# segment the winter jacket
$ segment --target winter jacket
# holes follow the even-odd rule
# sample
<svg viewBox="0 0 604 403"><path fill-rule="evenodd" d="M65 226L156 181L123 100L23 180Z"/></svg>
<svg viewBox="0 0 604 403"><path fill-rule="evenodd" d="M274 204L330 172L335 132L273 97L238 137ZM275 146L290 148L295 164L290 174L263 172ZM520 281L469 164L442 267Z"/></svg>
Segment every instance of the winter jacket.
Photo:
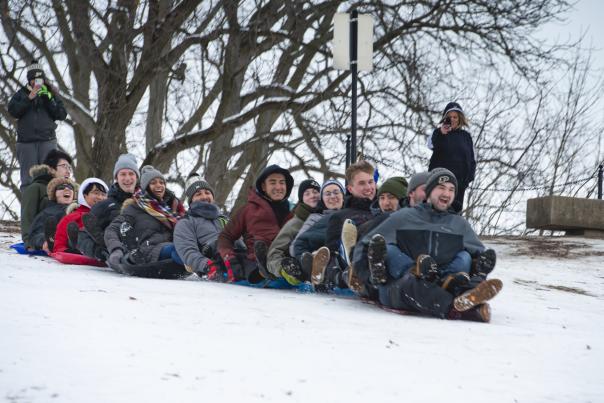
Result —
<svg viewBox="0 0 604 403"><path fill-rule="evenodd" d="M322 214L311 214L304 224L296 237L292 243L290 254L294 257L299 260L304 252L309 252L311 253L325 245L325 235L330 216L340 210L333 210L324 210Z"/></svg>
<svg viewBox="0 0 604 403"><path fill-rule="evenodd" d="M29 99L30 90L26 87L22 87L11 99L8 106L9 113L18 120L17 125L17 142L24 143L46 141L56 139L55 130L57 126L55 120L65 120L67 113L62 101L54 92L51 100L45 95L36 96L33 100Z"/></svg>
<svg viewBox="0 0 604 403"><path fill-rule="evenodd" d="M83 227L82 216L90 211L89 207L84 205L80 205L77 203L72 203L67 209L65 217L62 218L57 225L55 236L55 240L53 252L63 252L70 248L67 230L68 223L76 222L80 230Z"/></svg>
<svg viewBox="0 0 604 403"><path fill-rule="evenodd" d="M21 232L23 241L27 246L29 235L31 231L31 226L37 214L41 212L49 203L48 199L47 186L50 181L54 178L54 171L47 165L34 165L30 170L30 174L32 177L32 183L23 190L21 206Z"/></svg>
<svg viewBox="0 0 604 403"><path fill-rule="evenodd" d="M45 223L50 217L54 217L58 223L65 215L68 205L63 204L59 204L54 201L48 201L47 207L39 213L36 216L31 225L26 246L31 249L36 250L42 250L43 245L46 240L45 237Z"/></svg>
<svg viewBox="0 0 604 403"><path fill-rule="evenodd" d="M224 261L229 260L235 257L234 242L242 236L247 249L247 254L246 256L248 260L255 261L254 244L255 241L263 241L268 245L270 245L281 229L274 211L266 197L260 195L256 189L250 189L247 203L236 212L220 234L218 238L218 250ZM292 216L290 212L288 219Z"/></svg>
<svg viewBox="0 0 604 403"><path fill-rule="evenodd" d="M428 254L433 257L438 265L443 265L449 263L459 251L466 250L473 256L486 250L478 237L464 218L458 215L433 209L430 203L424 203L413 208L405 208L391 214L388 219L368 233L355 248L353 260L355 267L366 264L366 248L372 236L378 233L384 236L387 244L395 245L399 247L403 253L415 260L421 254ZM404 274L397 267L388 267L392 278L400 278Z"/></svg>
<svg viewBox="0 0 604 403"><path fill-rule="evenodd" d="M201 253L201 249L208 244L214 243L217 239L220 232L224 227L227 221L226 217L220 213L218 207L214 204L203 202L195 202L190 207L187 216L178 222L174 231L174 244L178 254L185 264L191 268L195 273L203 273L207 270L209 259Z"/></svg>
<svg viewBox="0 0 604 403"><path fill-rule="evenodd" d="M127 222L134 228L134 232L138 243L138 248L147 263L159 261L160 252L163 247L171 244L173 240L173 231L157 219L136 204L135 199L128 199L123 204L121 214L116 217L107 228L105 232L104 238L109 254L118 249L128 252L125 247L120 237L120 227L123 222ZM166 195L164 199L163 204L171 206L172 210L175 211L177 205L181 202L170 192L166 191Z"/></svg>
<svg viewBox="0 0 604 403"><path fill-rule="evenodd" d="M466 185L474 180L476 165L472 137L467 131L458 128L450 131L447 135L443 135L439 129L434 130L431 140L433 148L433 153L430 159L429 171L437 167L442 167L450 170L456 177L459 183Z"/></svg>
<svg viewBox="0 0 604 403"><path fill-rule="evenodd" d="M124 192L117 183L113 183L110 187L107 195L107 199L100 202L94 205L91 210L91 213L95 215L100 228L104 230L120 213L124 202L128 199L132 197L132 193Z"/></svg>
<svg viewBox="0 0 604 403"><path fill-rule="evenodd" d="M372 204L372 200L361 198L357 198L353 196L348 196L344 202L344 208L331 215L327 226L325 238L325 245L329 248L332 255L339 251L341 239L342 227L346 219L351 219L357 227L374 217L374 214L371 209Z"/></svg>
<svg viewBox="0 0 604 403"><path fill-rule="evenodd" d="M290 256L289 251L289 247L306 220L314 210L313 208L303 203L299 203L294 210L294 217L287 222L272 242L268 251L267 262L267 269L275 276L280 277L281 263L282 259Z"/></svg>

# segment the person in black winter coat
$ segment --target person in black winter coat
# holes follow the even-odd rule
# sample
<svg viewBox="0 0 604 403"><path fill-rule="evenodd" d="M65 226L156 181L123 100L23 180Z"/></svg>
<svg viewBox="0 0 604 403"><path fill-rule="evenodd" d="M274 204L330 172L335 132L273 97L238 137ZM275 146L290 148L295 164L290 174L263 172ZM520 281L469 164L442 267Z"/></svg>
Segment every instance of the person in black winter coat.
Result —
<svg viewBox="0 0 604 403"><path fill-rule="evenodd" d="M458 182L458 187L452 207L457 213L462 212L465 190L474 179L476 167L476 163L472 138L469 132L462 128L468 126L468 122L464 114L462 107L456 102L450 102L444 109L440 126L434 130L431 140L431 146L433 153L430 159L429 168L430 171L438 167L446 168L454 174Z"/></svg>
<svg viewBox="0 0 604 403"><path fill-rule="evenodd" d="M8 105L8 111L17 121L17 156L20 166L21 189L32 182L29 173L30 168L41 163L50 150L57 148L56 134L55 130L57 126L55 121L66 119L67 113L61 100L47 81L41 66L34 60L27 70L27 84L14 94Z"/></svg>
<svg viewBox="0 0 604 403"><path fill-rule="evenodd" d="M109 225L120 213L124 202L128 199L130 199L137 189L140 173L134 156L130 154L121 154L114 166L113 174L115 181L110 187L107 195L107 199L94 205L89 214L83 217L84 225L84 230L80 231L78 238L78 248L84 255L105 261L109 255L104 242L104 231Z"/></svg>

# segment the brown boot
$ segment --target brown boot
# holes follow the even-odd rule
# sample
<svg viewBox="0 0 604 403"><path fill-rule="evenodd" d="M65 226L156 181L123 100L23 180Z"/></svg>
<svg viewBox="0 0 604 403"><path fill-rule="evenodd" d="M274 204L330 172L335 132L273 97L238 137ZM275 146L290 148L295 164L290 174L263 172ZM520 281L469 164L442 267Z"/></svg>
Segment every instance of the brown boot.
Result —
<svg viewBox="0 0 604 403"><path fill-rule="evenodd" d="M485 302L474 307L466 311L462 312L452 309L448 317L449 319L462 320L473 321L478 322L489 323L491 318L491 312L489 304Z"/></svg>
<svg viewBox="0 0 604 403"><path fill-rule="evenodd" d="M347 278L348 287L354 292L358 294L358 293L362 292L363 285L360 280L355 273L354 268L351 264L348 268L348 280Z"/></svg>
<svg viewBox="0 0 604 403"><path fill-rule="evenodd" d="M323 283L325 274L325 270L330 259L330 252L327 247L323 246L317 250L313 257L311 277L311 283L316 286Z"/></svg>
<svg viewBox="0 0 604 403"><path fill-rule="evenodd" d="M436 263L433 258L429 255L419 255L416 260L416 264L410 268L410 271L415 277L429 281L433 281L436 279L438 272L438 268Z"/></svg>
<svg viewBox="0 0 604 403"><path fill-rule="evenodd" d="M468 310L491 299L497 295L502 288L503 285L501 280L497 279L490 279L484 281L476 286L476 287L455 298L453 304L454 309L460 312L463 312Z"/></svg>

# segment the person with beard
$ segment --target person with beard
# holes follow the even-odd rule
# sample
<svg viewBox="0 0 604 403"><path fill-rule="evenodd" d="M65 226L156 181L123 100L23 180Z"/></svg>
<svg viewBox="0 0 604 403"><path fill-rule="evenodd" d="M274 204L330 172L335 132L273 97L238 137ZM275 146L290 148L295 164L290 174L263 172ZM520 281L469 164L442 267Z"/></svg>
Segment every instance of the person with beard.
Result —
<svg viewBox="0 0 604 403"><path fill-rule="evenodd" d="M313 179L307 179L302 181L298 189L298 202L293 211L295 216L287 222L272 242L268 251L267 263L269 272L276 277L282 277L290 284L295 286L299 284L298 276L293 276L289 273L301 273L300 263L289 255L289 247L306 220L313 213L323 211L320 205L319 207L321 186Z"/></svg>
<svg viewBox="0 0 604 403"><path fill-rule="evenodd" d="M138 188L138 182L140 175L136 159L132 154L121 154L115 164L113 171L113 177L115 182L111 185L107 194L107 199L94 205L89 213L83 217L84 229L79 232L77 244L79 250L85 255L89 257L105 261L109 255L104 240L104 234L105 230L114 219L120 214L123 204L126 200L131 198Z"/></svg>
<svg viewBox="0 0 604 403"><path fill-rule="evenodd" d="M253 284L261 282L265 278L271 278L266 268L266 256L268 248L283 226L292 216L288 199L294 186L294 181L289 171L277 165L270 165L263 170L256 180L255 188L250 188L247 203L234 213L228 223L218 237L218 249L229 274L229 281L246 280ZM236 251L235 242L242 236L247 249L245 253Z"/></svg>
<svg viewBox="0 0 604 403"><path fill-rule="evenodd" d="M32 166L30 170L32 181L28 186L23 189L21 203L21 233L23 242L27 246L31 226L34 219L48 204L49 199L47 189L47 187L53 178L70 179L72 174L72 158L66 153L59 150L53 149L45 157L43 164Z"/></svg>
<svg viewBox="0 0 604 403"><path fill-rule="evenodd" d="M388 219L365 236L355 248L353 263L354 267L368 266L371 282L377 289L379 303L390 308L408 310L442 318L463 319L486 322L490 321L490 308L487 302L501 290L502 282L497 279L485 279L495 266L496 258L494 250L485 248L467 221L450 209L455 197L457 181L453 173L443 168L438 168L432 171L426 183L427 202L412 208L404 208L390 215Z"/></svg>
<svg viewBox="0 0 604 403"><path fill-rule="evenodd" d="M173 233L178 220L185 215L185 208L175 194L166 188L166 182L163 174L150 165L141 168L141 189L123 204L121 214L114 219L105 231L104 240L110 254L107 263L113 269L119 272L119 265L125 262L134 265L156 262L161 260L170 259L176 263L183 264L173 244Z"/></svg>
<svg viewBox="0 0 604 403"><path fill-rule="evenodd" d="M30 250L42 250L48 253L51 252L54 246L54 230L50 245L46 237L46 228L56 228L57 223L65 216L68 206L73 202L75 194L76 184L68 178L53 178L47 186L48 200L47 206L34 219L30 227L30 232L28 238L27 248Z"/></svg>
<svg viewBox="0 0 604 403"><path fill-rule="evenodd" d="M216 243L218 236L229 219L219 212L218 206L214 203L214 188L198 174L193 174L186 180L185 193L189 207L187 215L177 223L174 232L174 243L177 253L184 263L186 270L211 280L221 280L216 272L217 266L213 265L217 250Z"/></svg>

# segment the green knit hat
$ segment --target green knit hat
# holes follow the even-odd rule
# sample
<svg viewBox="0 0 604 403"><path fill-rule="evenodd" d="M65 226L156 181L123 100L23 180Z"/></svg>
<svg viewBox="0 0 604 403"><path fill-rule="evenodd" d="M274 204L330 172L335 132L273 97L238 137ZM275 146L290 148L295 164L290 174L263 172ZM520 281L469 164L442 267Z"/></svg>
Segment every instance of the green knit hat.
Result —
<svg viewBox="0 0 604 403"><path fill-rule="evenodd" d="M388 193L392 194L399 199L401 199L406 196L407 192L407 188L408 184L406 179L402 177L391 177L384 182L380 187L377 194L378 199L382 193Z"/></svg>

